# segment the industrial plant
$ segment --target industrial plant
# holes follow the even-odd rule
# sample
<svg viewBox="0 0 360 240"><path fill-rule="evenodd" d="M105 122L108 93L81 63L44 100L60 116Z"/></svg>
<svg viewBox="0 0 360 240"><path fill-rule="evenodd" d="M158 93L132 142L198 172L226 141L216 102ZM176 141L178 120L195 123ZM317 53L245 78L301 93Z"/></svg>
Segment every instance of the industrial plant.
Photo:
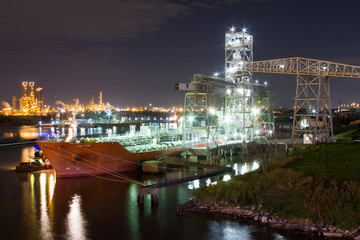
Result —
<svg viewBox="0 0 360 240"><path fill-rule="evenodd" d="M20 104L20 114L23 115L39 115L42 113L43 105L43 88L39 87L35 89L35 83L33 82L22 82L22 96L19 100ZM14 96L13 98L13 109L16 109L15 104L16 100Z"/></svg>
<svg viewBox="0 0 360 240"><path fill-rule="evenodd" d="M247 142L263 136L270 137L274 135L274 120L271 94L267 89L267 82L261 83L253 78L253 73L259 72L264 73L296 75L296 90L292 129L292 141L299 140L309 144L334 141L333 124L333 115L331 107L330 82L330 77L345 78L360 78L360 67L351 65L320 60L298 57L275 59L259 61L253 61L253 36L247 33L245 28L237 32L233 26L229 32L225 33L225 78L219 78L217 73L213 76L205 76L201 74L196 74L190 83L179 83L174 85L176 90L187 91L184 102L183 139L188 140L208 139L215 142L229 139ZM220 103L219 107L215 106L216 101ZM223 125L217 124L221 121ZM219 133L223 136L221 140Z"/></svg>
<svg viewBox="0 0 360 240"><path fill-rule="evenodd" d="M33 116L38 115L36 116L42 115L44 111L43 98L43 88L39 87L36 88L34 82L22 82L22 95L18 100L16 96L12 96L12 106L9 105L2 110L2 115L28 116Z"/></svg>
<svg viewBox="0 0 360 240"><path fill-rule="evenodd" d="M175 90L186 91L184 103L183 134L183 139L187 141L200 142L204 141L216 143L220 141L234 141L247 142L260 137L270 137L274 135L275 127L273 113L272 97L267 88L267 82L254 81L253 74L251 70L247 67L248 63L253 62L253 36L247 33L246 29L237 32L233 26L230 31L225 34L225 78L220 78L218 72L212 76L207 76L200 74L195 74L190 83L179 83L175 84Z"/></svg>

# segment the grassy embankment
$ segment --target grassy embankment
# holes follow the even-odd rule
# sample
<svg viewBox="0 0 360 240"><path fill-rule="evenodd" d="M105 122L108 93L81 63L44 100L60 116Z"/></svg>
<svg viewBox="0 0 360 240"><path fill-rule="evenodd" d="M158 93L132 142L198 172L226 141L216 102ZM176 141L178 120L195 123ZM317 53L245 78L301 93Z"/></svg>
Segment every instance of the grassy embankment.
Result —
<svg viewBox="0 0 360 240"><path fill-rule="evenodd" d="M204 188L196 192L195 196L200 200L219 202L223 201L235 206L249 206L262 204L262 209L273 215L289 219L310 219L315 223L337 225L344 229L357 228L360 224L360 144L350 140L339 140L335 143L318 145L298 152L286 158L270 163L266 174L260 170L240 176L236 176L233 180L226 182L219 182L215 185ZM355 131L351 131L351 135L357 133L360 129L355 127Z"/></svg>

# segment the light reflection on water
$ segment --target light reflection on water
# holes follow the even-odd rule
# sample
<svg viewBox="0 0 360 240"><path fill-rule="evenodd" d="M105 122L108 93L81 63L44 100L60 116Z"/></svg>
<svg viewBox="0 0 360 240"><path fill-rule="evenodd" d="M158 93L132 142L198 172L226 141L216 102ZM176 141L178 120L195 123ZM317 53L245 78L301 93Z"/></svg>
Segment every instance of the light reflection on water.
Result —
<svg viewBox="0 0 360 240"><path fill-rule="evenodd" d="M200 188L200 180L196 179L198 180L196 180L189 182L188 186L188 190L189 189L191 190Z"/></svg>
<svg viewBox="0 0 360 240"><path fill-rule="evenodd" d="M50 216L53 209L53 202L52 202L55 190L56 180L53 173L41 173L39 174L30 174L31 183L33 186L35 181L34 179L38 178L40 185L40 221L39 219L40 237L43 239L54 239L52 226L53 224L53 220ZM71 199L68 207L69 211L66 218L66 234L67 239L72 239L76 240L81 239L86 239L86 220L83 213L81 208L82 202L80 195L75 194ZM32 198L35 204L37 198ZM32 190L37 187L32 186Z"/></svg>
<svg viewBox="0 0 360 240"><path fill-rule="evenodd" d="M23 183L23 192L22 196L23 202L23 208L27 218L26 224L29 230L31 227L39 225L38 224L37 215L37 211L35 191L34 184L35 186L35 178L33 174L32 173L29 177L30 181L30 193L29 190L28 185L27 183ZM35 234L31 231L29 231L28 236L34 238Z"/></svg>
<svg viewBox="0 0 360 240"><path fill-rule="evenodd" d="M257 170L260 166L258 161L256 160L255 159L252 163L246 162L241 165L237 163L234 164L233 168L235 171L235 175L236 177L239 173L240 170L240 174L243 175L248 172Z"/></svg>
<svg viewBox="0 0 360 240"><path fill-rule="evenodd" d="M29 174L29 180L31 192L31 219L37 218L37 211L36 209L38 197L40 201L39 217L38 222L39 238L48 240L55 239L53 226L54 224L54 208L53 199L56 183L56 179L53 172L46 171L48 172ZM82 204L81 195L74 194L69 203L68 208L68 213L65 220L66 230L65 235L67 239L77 240L79 239L87 239L86 222L84 214L81 208ZM36 194L38 187L39 189L39 195Z"/></svg>
<svg viewBox="0 0 360 240"><path fill-rule="evenodd" d="M251 230L252 232L251 227L247 225L243 225L239 227L238 223L234 222L225 222L213 221L209 221L208 226L209 232L209 236L205 239L214 240L220 239L225 240L248 240L252 239L251 234L250 236Z"/></svg>
<svg viewBox="0 0 360 240"><path fill-rule="evenodd" d="M46 186L46 177L47 177L45 173L41 173L40 176L40 203L40 235L42 239L46 239L48 240L53 239L52 232L51 227L52 229L52 224L49 218L48 211L48 203L51 204L47 201Z"/></svg>
<svg viewBox="0 0 360 240"><path fill-rule="evenodd" d="M0 140L5 139L21 139L26 140L33 139L37 138L38 134L38 129L30 126L22 126L18 127L14 126L10 126L4 125L5 126L0 126Z"/></svg>
<svg viewBox="0 0 360 240"><path fill-rule="evenodd" d="M138 236L139 230L139 209L136 200L138 195L137 188L135 184L131 184L128 191L126 205L127 212L126 214L127 220L129 223L129 227L130 235L134 236L135 239L139 239L139 234Z"/></svg>
<svg viewBox="0 0 360 240"><path fill-rule="evenodd" d="M229 181L231 179L231 175L226 175L223 177L223 181Z"/></svg>
<svg viewBox="0 0 360 240"><path fill-rule="evenodd" d="M93 132L93 128L88 128L88 134L91 135L92 135L94 131Z"/></svg>
<svg viewBox="0 0 360 240"><path fill-rule="evenodd" d="M233 168L235 173L233 174L236 176L237 176L239 172L239 167L240 169L241 176L248 172L257 170L260 166L258 162L255 160L254 162L250 163L246 162L239 166L239 164L238 163L234 163ZM191 190L201 188L199 180L195 180L191 182L190 181L187 188ZM212 185L216 185L217 183L217 181L213 181L209 178L205 180L206 186ZM232 179L232 176L228 174L226 176L225 174L222 180L224 181L227 181Z"/></svg>
<svg viewBox="0 0 360 240"><path fill-rule="evenodd" d="M71 137L75 135L73 129L74 128L69 128L68 131L68 137Z"/></svg>
<svg viewBox="0 0 360 240"><path fill-rule="evenodd" d="M80 134L81 136L86 135L86 129L83 127L81 127L80 130Z"/></svg>
<svg viewBox="0 0 360 240"><path fill-rule="evenodd" d="M258 161L255 160L251 163L247 162L241 163L235 163L233 164L234 174L236 177L239 173L239 168L240 170L240 174L243 175L248 172L257 170L260 166L258 162ZM191 190L197 189L201 187L202 187L199 180L196 180L189 182L187 188ZM217 181L207 178L205 181L206 186L212 185L216 185L217 183ZM222 180L225 181L231 180L232 176L228 174L226 176L225 174Z"/></svg>
<svg viewBox="0 0 360 240"><path fill-rule="evenodd" d="M21 162L29 162L30 160L30 158L34 157L34 148L32 147L26 147L22 149L21 154Z"/></svg>
<svg viewBox="0 0 360 240"><path fill-rule="evenodd" d="M2 141L6 143L9 142L20 141L24 141L49 138L54 139L59 137L62 138L70 137L74 136L79 137L92 137L101 135L123 134L129 130L129 126L121 126L119 127L110 125L104 128L99 126L96 127L92 126L80 127L75 125L64 127L43 124L39 127L29 126L23 126L19 127L15 126L0 126L0 142ZM160 127L165 129L172 129L175 125L172 123L160 123Z"/></svg>
<svg viewBox="0 0 360 240"><path fill-rule="evenodd" d="M253 164L251 171L252 169L252 171L257 170L260 166L258 162L254 161Z"/></svg>
<svg viewBox="0 0 360 240"><path fill-rule="evenodd" d="M67 214L66 224L67 234L66 232L67 239L76 240L86 239L86 220L81 209L81 199L80 195L75 194L72 198L70 203L69 206L70 209L68 215Z"/></svg>
<svg viewBox="0 0 360 240"><path fill-rule="evenodd" d="M4 239L109 239L169 239L173 240L182 239L231 239L235 236L239 239L260 239L303 239L303 235L294 237L255 225L225 219L214 221L206 216L187 214L183 216L175 216L176 207L192 198L192 191L197 187L202 187L214 183L219 178L213 177L192 182L193 190L188 189L189 183L160 188L158 196L159 204L155 205L151 204L150 196L145 197L143 206L137 206L137 186L133 184L110 182L91 177L67 179L56 179L53 171L47 171L43 173L17 173L5 170L8 163L0 165L0 199L1 203L0 210L0 221L5 229L0 236ZM33 152L33 147L18 147L0 150L5 159L12 159L11 164L15 167L22 158ZM149 180L156 181L159 176L138 176L134 172L131 177L143 182ZM253 163L245 163L236 159L239 174L244 164L249 169L255 168ZM17 231L18 227L14 222L21 223L25 231ZM254 233L259 235L254 237Z"/></svg>
<svg viewBox="0 0 360 240"><path fill-rule="evenodd" d="M49 189L48 193L50 197L50 201L51 203L54 193L55 189L56 177L55 179L54 174L50 174L49 181L49 187L48 191Z"/></svg>

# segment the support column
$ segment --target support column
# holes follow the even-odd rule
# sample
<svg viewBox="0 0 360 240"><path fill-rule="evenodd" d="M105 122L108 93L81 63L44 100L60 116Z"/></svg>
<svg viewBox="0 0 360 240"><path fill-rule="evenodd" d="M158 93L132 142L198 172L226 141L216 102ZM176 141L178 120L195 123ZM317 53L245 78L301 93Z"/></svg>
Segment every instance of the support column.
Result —
<svg viewBox="0 0 360 240"><path fill-rule="evenodd" d="M158 188L146 187L138 187L138 194L137 201L139 205L143 205L144 203L144 195L150 194L151 196L152 203L157 204L158 202L157 193L158 195Z"/></svg>
<svg viewBox="0 0 360 240"><path fill-rule="evenodd" d="M328 76L319 76L297 75L297 81L295 101L294 112L292 138L293 141L302 137L304 138L304 143L310 143L314 144L322 142L328 142L333 141L333 125L331 109L330 82Z"/></svg>

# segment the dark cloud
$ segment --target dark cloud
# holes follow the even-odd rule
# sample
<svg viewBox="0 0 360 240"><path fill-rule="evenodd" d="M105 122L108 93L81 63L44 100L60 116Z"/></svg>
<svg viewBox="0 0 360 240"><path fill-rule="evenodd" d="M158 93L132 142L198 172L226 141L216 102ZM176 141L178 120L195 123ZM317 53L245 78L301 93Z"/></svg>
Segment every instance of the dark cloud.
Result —
<svg viewBox="0 0 360 240"><path fill-rule="evenodd" d="M240 3L251 2L273 2L277 0L205 0L203 1L194 1L200 6L202 6L198 3L201 2L203 4L208 4L204 6L206 7L216 5L224 5Z"/></svg>
<svg viewBox="0 0 360 240"><path fill-rule="evenodd" d="M0 2L0 39L2 51L25 51L31 49L50 49L54 51L90 51L104 50L106 53L119 50L119 43L126 42L159 30L172 20L195 14L197 8L212 10L222 5L229 5L247 2L270 1L272 0L226 0L220 1L216 0L194 1L184 0L180 1L158 0L68 0L61 1L49 0L39 0L35 1L27 0L5 0Z"/></svg>
<svg viewBox="0 0 360 240"><path fill-rule="evenodd" d="M124 41L135 38L140 35L147 32L157 31L161 26L166 24L171 19L175 19L191 13L191 9L183 5L162 0L150 0L146 1L136 0L127 1L109 0L67 0L63 1L45 0L30 1L28 0L9 1L5 0L0 2L0 39L14 41L29 40L64 41L76 39L97 42L108 42L113 40Z"/></svg>
<svg viewBox="0 0 360 240"><path fill-rule="evenodd" d="M132 39L146 32L156 31L162 26L168 23L169 19L176 19L194 13L190 7L213 8L219 5L223 5L247 2L271 2L275 0L226 0L220 1L216 0L194 1L141 0L66 0L62 1L48 0L39 0L35 1L27 0L5 0L0 2L0 39L15 40L38 40L44 39L49 40L70 38L83 39L93 39L97 41L110 41L114 38L121 41Z"/></svg>
<svg viewBox="0 0 360 240"><path fill-rule="evenodd" d="M211 3L210 4L207 2L193 2L192 1L191 6L196 7L198 7L206 9L213 9L215 8L217 4Z"/></svg>
<svg viewBox="0 0 360 240"><path fill-rule="evenodd" d="M214 9L219 6L224 5L231 5L240 3L263 2L273 2L277 0L204 0L202 1L190 1L190 5L194 7L198 7L208 9Z"/></svg>

